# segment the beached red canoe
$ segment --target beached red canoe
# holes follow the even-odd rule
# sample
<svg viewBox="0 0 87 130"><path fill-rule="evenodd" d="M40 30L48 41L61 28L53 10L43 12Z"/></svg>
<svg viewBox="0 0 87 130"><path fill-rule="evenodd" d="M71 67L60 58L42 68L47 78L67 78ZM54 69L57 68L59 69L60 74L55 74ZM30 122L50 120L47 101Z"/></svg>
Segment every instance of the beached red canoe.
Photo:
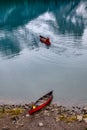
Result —
<svg viewBox="0 0 87 130"><path fill-rule="evenodd" d="M53 98L53 91L51 91L36 101L31 107L29 111L28 111L30 115L40 110L44 107L48 105L48 103L49 105Z"/></svg>
<svg viewBox="0 0 87 130"><path fill-rule="evenodd" d="M48 38L46 38L40 35L40 41L45 44L47 45L51 45L50 39Z"/></svg>

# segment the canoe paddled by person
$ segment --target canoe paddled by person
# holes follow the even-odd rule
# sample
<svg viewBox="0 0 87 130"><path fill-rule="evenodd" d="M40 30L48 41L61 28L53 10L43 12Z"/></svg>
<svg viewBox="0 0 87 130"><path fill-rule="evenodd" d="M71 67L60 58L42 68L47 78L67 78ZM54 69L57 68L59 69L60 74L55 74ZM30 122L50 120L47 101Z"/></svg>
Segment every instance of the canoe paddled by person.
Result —
<svg viewBox="0 0 87 130"><path fill-rule="evenodd" d="M40 41L45 44L49 46L50 44L51 46L50 38L48 37L46 38L40 35Z"/></svg>

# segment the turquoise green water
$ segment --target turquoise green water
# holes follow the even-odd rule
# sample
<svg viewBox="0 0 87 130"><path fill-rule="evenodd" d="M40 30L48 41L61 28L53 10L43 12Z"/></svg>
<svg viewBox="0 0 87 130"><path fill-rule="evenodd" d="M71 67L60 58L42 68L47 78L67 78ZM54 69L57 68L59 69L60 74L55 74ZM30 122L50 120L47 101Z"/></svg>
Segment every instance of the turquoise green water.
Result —
<svg viewBox="0 0 87 130"><path fill-rule="evenodd" d="M0 7L0 103L17 102L29 102L36 99L46 93L50 90L54 90L54 102L58 102L60 104L68 104L87 103L87 44L87 1L68 1L68 0L60 2L56 0L51 0L45 1L47 0L32 1L22 0L21 2L16 0L15 2L11 1L12 2L6 1L8 2L1 2ZM39 39L39 35L46 36L44 37L49 37L52 44L49 48L45 45L41 43Z"/></svg>

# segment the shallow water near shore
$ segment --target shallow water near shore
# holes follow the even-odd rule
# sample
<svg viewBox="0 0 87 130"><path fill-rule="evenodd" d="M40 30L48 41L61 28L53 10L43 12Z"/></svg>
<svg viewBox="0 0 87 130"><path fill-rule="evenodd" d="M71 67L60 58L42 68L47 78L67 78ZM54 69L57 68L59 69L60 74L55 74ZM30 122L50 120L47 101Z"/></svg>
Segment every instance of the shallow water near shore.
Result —
<svg viewBox="0 0 87 130"><path fill-rule="evenodd" d="M44 94L51 90L54 90L54 102L61 104L66 104L70 105L75 104L87 104L87 39L87 1L77 1L73 0L73 2L65 1L67 2L48 1L48 2L43 0L38 3L37 0L35 2L26 0L21 2L11 2L9 5L9 1L5 3L1 3L1 13L0 18L1 16L0 25L0 103L10 103L10 102L14 103L16 102L21 103L34 101ZM46 37L50 37L51 43L52 43L50 47L46 46L39 41L39 34Z"/></svg>

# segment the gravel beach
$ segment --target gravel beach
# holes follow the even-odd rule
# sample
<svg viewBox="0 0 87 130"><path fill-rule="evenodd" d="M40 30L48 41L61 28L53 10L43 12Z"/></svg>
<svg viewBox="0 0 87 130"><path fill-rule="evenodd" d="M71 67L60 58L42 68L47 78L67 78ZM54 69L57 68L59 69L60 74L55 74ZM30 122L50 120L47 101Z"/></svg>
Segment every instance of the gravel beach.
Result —
<svg viewBox="0 0 87 130"><path fill-rule="evenodd" d="M31 104L26 104L22 105L0 105L0 130L55 130L87 130L87 106L80 107L76 106L71 106L73 107L69 108L63 106L59 106L56 104L52 104L44 108L40 111L32 115L29 115L28 112L29 108Z"/></svg>

